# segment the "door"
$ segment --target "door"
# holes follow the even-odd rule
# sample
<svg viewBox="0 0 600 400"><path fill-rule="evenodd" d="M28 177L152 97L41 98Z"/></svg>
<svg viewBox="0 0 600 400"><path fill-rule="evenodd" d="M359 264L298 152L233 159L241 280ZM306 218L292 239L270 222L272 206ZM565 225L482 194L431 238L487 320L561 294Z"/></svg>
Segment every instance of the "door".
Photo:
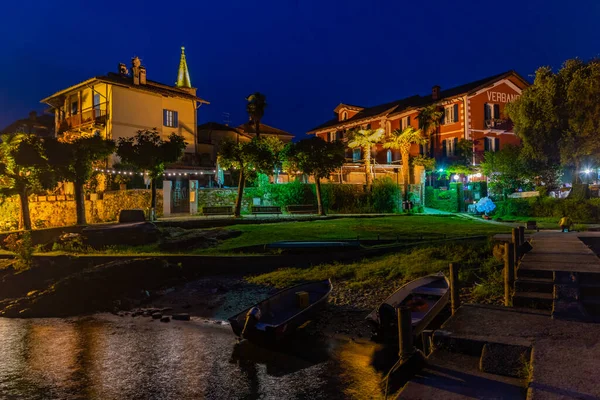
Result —
<svg viewBox="0 0 600 400"><path fill-rule="evenodd" d="M182 213L189 213L189 183L188 179L178 179L173 181L172 185L171 196L171 214Z"/></svg>

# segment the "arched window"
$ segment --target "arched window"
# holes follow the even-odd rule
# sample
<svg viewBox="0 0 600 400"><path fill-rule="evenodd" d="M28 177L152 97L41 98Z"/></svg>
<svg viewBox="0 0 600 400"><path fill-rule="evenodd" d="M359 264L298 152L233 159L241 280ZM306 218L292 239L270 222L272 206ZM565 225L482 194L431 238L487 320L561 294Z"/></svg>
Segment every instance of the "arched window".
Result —
<svg viewBox="0 0 600 400"><path fill-rule="evenodd" d="M392 151L391 149L388 149L386 155L386 159L388 164L392 164L393 160L393 156Z"/></svg>
<svg viewBox="0 0 600 400"><path fill-rule="evenodd" d="M342 113L342 117L341 120L343 121L347 120L348 116L348 115L347 111L343 111Z"/></svg>

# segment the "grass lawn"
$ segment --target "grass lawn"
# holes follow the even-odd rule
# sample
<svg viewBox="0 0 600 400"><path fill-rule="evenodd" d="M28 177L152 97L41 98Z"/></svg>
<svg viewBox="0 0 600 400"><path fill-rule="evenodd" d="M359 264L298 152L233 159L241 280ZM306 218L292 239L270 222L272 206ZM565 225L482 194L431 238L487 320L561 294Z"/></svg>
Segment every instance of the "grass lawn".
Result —
<svg viewBox="0 0 600 400"><path fill-rule="evenodd" d="M328 220L248 225L234 225L227 228L244 232L241 236L225 241L216 248L203 250L202 253L218 250L224 251L240 247L262 244L286 240L305 240L350 239L377 239L378 235L384 239L429 237L433 239L445 236L486 235L510 232L511 227L492 224L455 216L391 216L372 218L344 218Z"/></svg>
<svg viewBox="0 0 600 400"><path fill-rule="evenodd" d="M528 220L536 221L538 228L543 229L559 229L558 223L561 218L547 217L538 217L516 216L507 216L503 218L502 217L501 221L506 222L521 222L524 226Z"/></svg>

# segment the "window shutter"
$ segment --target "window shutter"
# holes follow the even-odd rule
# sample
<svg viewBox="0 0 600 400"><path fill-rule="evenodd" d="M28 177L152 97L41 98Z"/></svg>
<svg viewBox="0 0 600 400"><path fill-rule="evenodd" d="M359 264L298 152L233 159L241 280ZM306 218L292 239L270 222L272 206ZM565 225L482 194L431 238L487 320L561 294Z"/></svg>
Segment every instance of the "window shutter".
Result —
<svg viewBox="0 0 600 400"><path fill-rule="evenodd" d="M489 144L489 138L485 137L484 138L484 151L486 151L486 152L490 150L489 147L490 142Z"/></svg>
<svg viewBox="0 0 600 400"><path fill-rule="evenodd" d="M411 123L410 116L407 116L407 127L411 126Z"/></svg>
<svg viewBox="0 0 600 400"><path fill-rule="evenodd" d="M459 110L458 104L454 104L454 122L458 122L459 120L459 114L458 108Z"/></svg>
<svg viewBox="0 0 600 400"><path fill-rule="evenodd" d="M445 124L446 116L446 109L445 107L441 117L440 124Z"/></svg>
<svg viewBox="0 0 600 400"><path fill-rule="evenodd" d="M163 126L167 126L167 110L165 109L163 109Z"/></svg>
<svg viewBox="0 0 600 400"><path fill-rule="evenodd" d="M494 110L494 114L493 118L496 119L500 119L500 108L499 104L494 104L493 108Z"/></svg>
<svg viewBox="0 0 600 400"><path fill-rule="evenodd" d="M447 157L447 145L446 140L443 140L442 143L442 157Z"/></svg>
<svg viewBox="0 0 600 400"><path fill-rule="evenodd" d="M177 111L173 111L173 127L178 127L178 113Z"/></svg>
<svg viewBox="0 0 600 400"><path fill-rule="evenodd" d="M484 118L485 120L489 120L490 118L490 114L489 105L490 104L486 103L484 105Z"/></svg>
<svg viewBox="0 0 600 400"><path fill-rule="evenodd" d="M494 151L499 151L500 149L500 142L499 138L495 138L494 141L495 141L494 146Z"/></svg>

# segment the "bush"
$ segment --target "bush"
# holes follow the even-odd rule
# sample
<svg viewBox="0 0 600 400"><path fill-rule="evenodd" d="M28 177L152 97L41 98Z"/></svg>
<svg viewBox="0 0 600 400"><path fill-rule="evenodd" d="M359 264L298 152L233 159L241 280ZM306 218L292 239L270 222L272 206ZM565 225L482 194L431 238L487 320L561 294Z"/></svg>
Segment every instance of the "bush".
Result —
<svg viewBox="0 0 600 400"><path fill-rule="evenodd" d="M476 208L478 212L485 213L486 215L492 212L493 212L496 207L496 206L493 202L489 197L484 197L476 204Z"/></svg>
<svg viewBox="0 0 600 400"><path fill-rule="evenodd" d="M451 184L449 190L439 190L429 186L425 188L425 206L449 212L459 212L462 207L462 185L458 184Z"/></svg>
<svg viewBox="0 0 600 400"><path fill-rule="evenodd" d="M558 219L564 216L569 216L573 221L581 223L588 223L600 221L600 199L579 200L571 199L557 199L549 197L533 197L525 199L508 199L497 203L497 208L495 212L495 217L499 217L505 219L512 217L549 217Z"/></svg>
<svg viewBox="0 0 600 400"><path fill-rule="evenodd" d="M399 211L398 206L401 194L398 186L390 177L386 177L382 178L374 179L371 195L371 203L373 211L379 213L391 213Z"/></svg>
<svg viewBox="0 0 600 400"><path fill-rule="evenodd" d="M16 266L16 270L22 270L30 268L32 264L34 248L32 244L31 236L31 232L27 231L22 233L14 233L7 236L4 240L5 247L10 251L15 252Z"/></svg>

